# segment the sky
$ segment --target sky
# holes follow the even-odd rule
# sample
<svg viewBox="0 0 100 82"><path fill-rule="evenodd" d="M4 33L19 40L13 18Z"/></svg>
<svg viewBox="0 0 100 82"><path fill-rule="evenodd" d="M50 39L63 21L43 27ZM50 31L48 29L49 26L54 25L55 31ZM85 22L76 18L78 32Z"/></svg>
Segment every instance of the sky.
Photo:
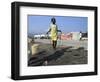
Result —
<svg viewBox="0 0 100 82"><path fill-rule="evenodd" d="M28 33L33 34L37 34L46 33L50 27L51 22L51 18L54 17L55 17L57 26L59 27L57 28L63 32L63 33L74 32L81 32L79 31L83 32L87 32L87 27L88 29L87 25L88 27L88 18L86 17L82 17L68 16L48 16L34 15L28 15Z"/></svg>

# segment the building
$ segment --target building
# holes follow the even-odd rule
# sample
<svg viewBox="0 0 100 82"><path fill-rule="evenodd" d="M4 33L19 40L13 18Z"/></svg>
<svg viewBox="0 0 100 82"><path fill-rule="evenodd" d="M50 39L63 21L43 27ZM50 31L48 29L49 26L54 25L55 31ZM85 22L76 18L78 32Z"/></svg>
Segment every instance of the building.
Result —
<svg viewBox="0 0 100 82"><path fill-rule="evenodd" d="M69 32L71 33L61 34L61 40L80 40L80 39L82 36L83 35L79 32Z"/></svg>
<svg viewBox="0 0 100 82"><path fill-rule="evenodd" d="M72 33L68 33L66 34L61 34L61 40L72 40Z"/></svg>

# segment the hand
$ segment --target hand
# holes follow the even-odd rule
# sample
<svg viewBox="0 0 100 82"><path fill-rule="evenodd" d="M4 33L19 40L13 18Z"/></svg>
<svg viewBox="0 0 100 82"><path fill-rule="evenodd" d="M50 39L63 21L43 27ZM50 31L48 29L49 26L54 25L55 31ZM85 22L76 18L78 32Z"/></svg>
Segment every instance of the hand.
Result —
<svg viewBox="0 0 100 82"><path fill-rule="evenodd" d="M48 34L48 33L49 32L45 33Z"/></svg>

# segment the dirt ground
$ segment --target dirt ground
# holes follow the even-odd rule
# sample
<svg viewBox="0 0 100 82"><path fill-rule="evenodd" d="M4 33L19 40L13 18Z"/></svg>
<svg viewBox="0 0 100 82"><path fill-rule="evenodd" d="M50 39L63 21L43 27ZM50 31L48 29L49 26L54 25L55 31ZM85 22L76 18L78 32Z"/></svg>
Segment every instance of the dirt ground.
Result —
<svg viewBox="0 0 100 82"><path fill-rule="evenodd" d="M73 40L71 44L71 41L64 43L66 42L62 42L62 45L60 41L60 45L58 42L57 49L55 50L53 50L52 46L49 40L44 42L43 40L36 40L34 44L39 44L39 49L38 47L39 52L38 52L32 56L32 54L28 54L28 66L44 66L59 65L74 65L83 64L87 64L88 62L88 51L86 45L87 47L87 45L86 41L75 41L73 44Z"/></svg>

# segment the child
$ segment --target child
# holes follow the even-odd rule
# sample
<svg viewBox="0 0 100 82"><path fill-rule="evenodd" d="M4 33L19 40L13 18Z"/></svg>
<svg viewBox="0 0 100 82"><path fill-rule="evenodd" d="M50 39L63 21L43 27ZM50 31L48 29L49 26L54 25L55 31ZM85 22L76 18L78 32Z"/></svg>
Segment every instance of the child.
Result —
<svg viewBox="0 0 100 82"><path fill-rule="evenodd" d="M53 49L56 49L57 42L58 36L58 32L61 32L61 30L58 30L56 23L56 19L53 17L51 20L50 28L48 32L47 31L47 35L50 31L52 43Z"/></svg>

